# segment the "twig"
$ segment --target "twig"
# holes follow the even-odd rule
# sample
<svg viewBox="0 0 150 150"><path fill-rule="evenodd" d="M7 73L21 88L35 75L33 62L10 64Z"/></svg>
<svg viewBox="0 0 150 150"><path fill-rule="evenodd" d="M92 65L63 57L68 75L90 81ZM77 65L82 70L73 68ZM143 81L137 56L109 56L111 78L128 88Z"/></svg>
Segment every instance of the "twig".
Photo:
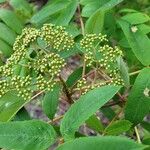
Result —
<svg viewBox="0 0 150 150"><path fill-rule="evenodd" d="M43 90L41 91L35 95L30 99L30 101L34 99L38 96L42 94L45 90Z"/></svg>
<svg viewBox="0 0 150 150"><path fill-rule="evenodd" d="M84 25L83 20L81 16L81 12L80 5L78 5L78 9L79 17L80 24L82 33L82 35L85 35Z"/></svg>
<svg viewBox="0 0 150 150"><path fill-rule="evenodd" d="M64 92L65 92L67 98L67 102L70 104L74 103L74 102L71 97L71 95L67 86L65 82L62 78L63 77L59 76L60 81L61 81L64 88Z"/></svg>
<svg viewBox="0 0 150 150"><path fill-rule="evenodd" d="M81 16L81 12L80 5L78 5L78 9L79 17L80 24L83 37L85 35L84 24L83 20ZM85 58L85 54L83 57L83 66L82 77L84 77L85 73L86 63Z"/></svg>
<svg viewBox="0 0 150 150"><path fill-rule="evenodd" d="M139 133L137 127L136 126L134 127L137 139L137 142L140 143L141 143L141 141Z"/></svg>
<svg viewBox="0 0 150 150"><path fill-rule="evenodd" d="M132 76L137 74L140 73L141 70L136 71L128 74L130 75L128 76Z"/></svg>
<svg viewBox="0 0 150 150"><path fill-rule="evenodd" d="M64 116L65 115L60 115L62 116L59 116L55 118L54 119L47 122L47 123L51 124L56 122L63 118Z"/></svg>

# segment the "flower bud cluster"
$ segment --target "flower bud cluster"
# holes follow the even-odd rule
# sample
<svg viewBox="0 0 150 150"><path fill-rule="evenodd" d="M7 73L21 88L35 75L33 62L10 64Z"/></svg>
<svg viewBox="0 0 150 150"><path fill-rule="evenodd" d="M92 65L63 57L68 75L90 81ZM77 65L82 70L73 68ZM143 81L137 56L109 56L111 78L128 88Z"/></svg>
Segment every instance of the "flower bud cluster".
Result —
<svg viewBox="0 0 150 150"><path fill-rule="evenodd" d="M0 97L1 97L6 93L9 91L9 85L7 81L3 79L3 80L0 81Z"/></svg>
<svg viewBox="0 0 150 150"><path fill-rule="evenodd" d="M47 42L48 46L49 46L54 49L58 51L64 50L68 50L73 47L74 43L73 37L71 36L66 32L65 33L65 28L61 26L55 26L51 24L46 24L42 27L41 32L41 37Z"/></svg>
<svg viewBox="0 0 150 150"><path fill-rule="evenodd" d="M92 34L88 34L90 35L86 35L81 41L80 43L81 49L82 47L85 52L85 57L86 65L89 66L96 64L98 65L98 67L106 71L106 74L111 75L112 81L115 84L119 85L123 83L121 78L120 75L117 64L117 58L122 55L122 51L117 47L111 47L105 42L109 42L108 41L105 35L98 34L100 35Z"/></svg>
<svg viewBox="0 0 150 150"><path fill-rule="evenodd" d="M100 87L106 85L106 83L105 82L95 83L94 84L90 83L87 82L86 78L84 78L80 79L77 83L77 90L78 88L80 92L81 90L82 94L85 94L89 91L95 88Z"/></svg>
<svg viewBox="0 0 150 150"><path fill-rule="evenodd" d="M62 59L58 54L52 53L48 53L50 54L39 54L39 55L36 60L33 64L34 67L33 68L36 72L45 73L49 73L49 74L51 77L58 76L61 70L61 67L62 69L65 65L65 63L64 59Z"/></svg>
<svg viewBox="0 0 150 150"><path fill-rule="evenodd" d="M37 79L36 83L37 89L41 90L45 90L50 91L51 90L52 92L54 85L57 83L53 80L49 80L44 77L45 76L40 75L35 79Z"/></svg>
<svg viewBox="0 0 150 150"><path fill-rule="evenodd" d="M32 82L32 78L29 76L23 77L17 76L13 76L15 77L12 77L10 81L11 87L13 90L17 91L17 95L20 97L21 97L26 100L29 100L31 97L32 90L31 88Z"/></svg>
<svg viewBox="0 0 150 150"><path fill-rule="evenodd" d="M56 82L55 79L58 76L65 64L65 60L60 57L57 53L58 52L62 50L67 50L73 47L74 42L72 37L66 32L65 31L63 27L55 26L51 24L46 24L40 29L30 28L26 28L23 30L21 35L17 37L13 47L14 52L12 55L7 61L5 65L0 67L0 73L1 77L0 86L1 87L0 92L0 96L2 96L8 92L9 91L13 90L17 91L18 96L25 98L23 99L28 99L31 97L33 90L36 86L36 90L52 90ZM41 38L44 39L49 49L47 50L39 48L37 42L37 38ZM17 75L16 76L15 70L15 66L20 66L21 68L25 68L26 72L25 74L18 73L18 69L17 71ZM53 51L56 50L58 51ZM22 61L25 60L27 61Z"/></svg>

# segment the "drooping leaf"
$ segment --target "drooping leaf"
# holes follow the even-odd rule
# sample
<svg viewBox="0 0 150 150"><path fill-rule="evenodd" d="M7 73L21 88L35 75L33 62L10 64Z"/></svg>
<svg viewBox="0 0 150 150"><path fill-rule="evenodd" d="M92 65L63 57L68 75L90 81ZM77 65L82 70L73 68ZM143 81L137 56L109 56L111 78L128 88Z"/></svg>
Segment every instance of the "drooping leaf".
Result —
<svg viewBox="0 0 150 150"><path fill-rule="evenodd" d="M129 75L127 66L121 57L120 56L117 60L119 70L122 78L126 87L129 87L130 83Z"/></svg>
<svg viewBox="0 0 150 150"><path fill-rule="evenodd" d="M0 121L5 122L11 120L14 115L25 105L27 101L25 101L21 98L17 96L14 92L9 92L7 93L3 96L0 98Z"/></svg>
<svg viewBox="0 0 150 150"><path fill-rule="evenodd" d="M61 145L61 146L56 149L59 150L76 150L80 149L85 150L144 150L147 146L142 145L137 143L132 140L126 138L120 137L110 136L102 137L104 136L100 136L96 137L85 137L79 138L75 140L71 141Z"/></svg>
<svg viewBox="0 0 150 150"><path fill-rule="evenodd" d="M14 122L0 123L0 147L3 148L12 149L31 150L44 150L48 148L54 142L56 138L56 134L54 129L53 128L53 127L48 124L41 121L38 121L34 120L32 121L18 121Z"/></svg>
<svg viewBox="0 0 150 150"><path fill-rule="evenodd" d="M0 12L0 20L1 20L6 24L8 24L6 25L18 34L21 34L22 28L23 30L23 25L22 24L13 11L12 11L6 9L2 9L1 7Z"/></svg>
<svg viewBox="0 0 150 150"><path fill-rule="evenodd" d="M22 21L24 23L26 23L26 19L29 19L31 16L33 12L32 8L28 1L24 0L10 0L9 3L13 8L15 12L19 17Z"/></svg>
<svg viewBox="0 0 150 150"><path fill-rule="evenodd" d="M74 37L76 37L80 34L82 33L80 31L75 24L68 24L70 25L66 26L66 30L68 33Z"/></svg>
<svg viewBox="0 0 150 150"><path fill-rule="evenodd" d="M56 0L56 1L51 2L53 3L47 3L49 4L44 7L34 15L33 16L31 19L31 23L36 24L34 25L39 26L41 25L47 21L49 20L50 16L54 14L59 12L59 11L64 9L70 4L70 0L66 0L64 1L60 0Z"/></svg>
<svg viewBox="0 0 150 150"><path fill-rule="evenodd" d="M148 21L150 21L150 17L147 15L146 14L137 12L138 13L131 13L126 15L122 17L122 19L127 21L128 22L133 25L136 24L134 25L139 24L140 24L144 23Z"/></svg>
<svg viewBox="0 0 150 150"><path fill-rule="evenodd" d="M86 125L90 128L98 132L102 132L104 128L102 122L101 124L101 120L98 119L96 115L92 115L86 122Z"/></svg>
<svg viewBox="0 0 150 150"><path fill-rule="evenodd" d="M106 108L102 108L100 109L104 115L106 117L110 120L112 120L115 116L116 114L113 109L109 107L104 107Z"/></svg>
<svg viewBox="0 0 150 150"><path fill-rule="evenodd" d="M68 51L63 51L59 52L59 55L63 58L65 59L71 56L75 56L74 55L82 53L80 49L78 48L77 43L73 48Z"/></svg>
<svg viewBox="0 0 150 150"><path fill-rule="evenodd" d="M12 48L6 43L2 40L0 38L0 50L4 56L9 57L10 57L10 56L12 53Z"/></svg>
<svg viewBox="0 0 150 150"><path fill-rule="evenodd" d="M84 17L89 17L101 6L101 2L98 0L94 0L96 1L92 1L88 3L83 7L81 15Z"/></svg>
<svg viewBox="0 0 150 150"><path fill-rule="evenodd" d="M62 121L60 128L60 130L65 140L68 140L74 138L74 134L78 129L80 125L81 125L91 116L101 107L107 102L117 93L120 88L120 86L102 86L104 87L97 88L93 90L90 91L83 96L81 96L79 100L74 104L72 105L65 115Z"/></svg>
<svg viewBox="0 0 150 150"><path fill-rule="evenodd" d="M51 17L49 20L49 22L57 25L66 26L68 25L72 18L73 17L78 5L78 0L71 0L69 4L68 5L67 4L65 8L61 10L57 13L52 16Z"/></svg>
<svg viewBox="0 0 150 150"><path fill-rule="evenodd" d="M145 115L149 113L150 107L150 97L149 93L150 87L150 69L148 68L146 68L142 70L136 79L136 80L132 88L127 101L125 111L125 118L130 121L134 123L135 124L137 124L141 122L145 116Z"/></svg>
<svg viewBox="0 0 150 150"><path fill-rule="evenodd" d="M21 121L30 120L31 119L29 115L29 114L25 108L24 107L20 109L15 116L13 120L14 121Z"/></svg>
<svg viewBox="0 0 150 150"><path fill-rule="evenodd" d="M43 108L44 113L51 119L53 119L54 116L57 110L57 108L59 100L59 96L61 88L61 85L56 84L53 90L54 91L50 91L46 93L44 97L42 106Z"/></svg>
<svg viewBox="0 0 150 150"><path fill-rule="evenodd" d="M86 34L87 33L100 33L103 29L104 21L104 17L106 12L111 9L115 6L123 1L124 0L111 0L105 4L98 9L87 21L85 27Z"/></svg>
<svg viewBox="0 0 150 150"><path fill-rule="evenodd" d="M7 43L12 46L15 40L16 36L15 32L14 32L3 23L0 22L0 30L1 28L0 32L1 30L0 35L0 39L1 39Z"/></svg>
<svg viewBox="0 0 150 150"><path fill-rule="evenodd" d="M82 76L83 67L79 67L81 68L77 68L68 78L66 82L67 86L70 87L74 85ZM88 67L86 67L85 72L86 73L90 71L90 68Z"/></svg>
<svg viewBox="0 0 150 150"><path fill-rule="evenodd" d="M143 121L143 122L140 123L143 128L150 132L150 123L148 122Z"/></svg>
<svg viewBox="0 0 150 150"><path fill-rule="evenodd" d="M142 33L146 34L150 33L150 26L145 24L141 24L136 27L139 28Z"/></svg>
<svg viewBox="0 0 150 150"><path fill-rule="evenodd" d="M142 32L138 27L135 27L133 25L133 27L127 22L123 20L118 20L118 22L122 29L129 44L132 49L132 51L133 51L135 55L142 64L146 66L150 64L150 39L143 33ZM135 28L135 32L134 29L134 28Z"/></svg>
<svg viewBox="0 0 150 150"><path fill-rule="evenodd" d="M109 126L105 128L104 133L107 135L118 135L129 130L131 128L132 124L130 121L126 120L120 120L118 121L117 121L113 123Z"/></svg>

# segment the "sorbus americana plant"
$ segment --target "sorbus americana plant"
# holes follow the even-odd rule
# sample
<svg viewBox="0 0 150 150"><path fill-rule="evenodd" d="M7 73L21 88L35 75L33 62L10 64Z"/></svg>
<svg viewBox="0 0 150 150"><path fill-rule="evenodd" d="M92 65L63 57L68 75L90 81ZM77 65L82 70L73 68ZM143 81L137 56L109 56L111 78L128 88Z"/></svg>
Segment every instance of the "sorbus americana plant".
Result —
<svg viewBox="0 0 150 150"><path fill-rule="evenodd" d="M149 121L150 101L150 23L148 1L134 0L137 2L118 0L59 0L51 0L41 7L35 3L28 2L25 0L0 0L0 25L1 29L0 34L0 136L0 148L10 150L81 150L146 150L150 148L150 125ZM29 108L32 106L37 107L38 102L44 117L36 119L32 112Z"/></svg>

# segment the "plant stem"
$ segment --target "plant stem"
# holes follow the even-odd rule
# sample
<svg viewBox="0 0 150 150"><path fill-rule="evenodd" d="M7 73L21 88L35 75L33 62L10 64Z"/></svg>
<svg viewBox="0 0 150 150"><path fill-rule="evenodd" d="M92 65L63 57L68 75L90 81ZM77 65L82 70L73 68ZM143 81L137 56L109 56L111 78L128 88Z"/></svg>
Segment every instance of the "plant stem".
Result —
<svg viewBox="0 0 150 150"><path fill-rule="evenodd" d="M137 142L140 143L141 143L140 134L139 136L138 128L136 126L134 127L137 139Z"/></svg>
<svg viewBox="0 0 150 150"><path fill-rule="evenodd" d="M65 82L60 75L59 78L63 86L64 90L65 93L67 98L67 102L70 104L74 103L74 102L71 97L71 95L67 86Z"/></svg>
<svg viewBox="0 0 150 150"><path fill-rule="evenodd" d="M38 96L42 94L45 90L43 90L41 91L35 95L30 99L30 101L34 99Z"/></svg>
<svg viewBox="0 0 150 150"><path fill-rule="evenodd" d="M84 24L83 20L81 16L81 12L80 5L78 5L78 9L79 17L80 24L82 33L82 35L85 35Z"/></svg>
<svg viewBox="0 0 150 150"><path fill-rule="evenodd" d="M83 20L81 16L81 9L79 4L78 6L79 20L80 22L81 30L83 37L85 34L84 24ZM85 73L86 63L85 58L85 54L83 57L83 65L82 78L84 77Z"/></svg>
<svg viewBox="0 0 150 150"><path fill-rule="evenodd" d="M47 123L51 124L56 122L63 118L64 116L65 115L60 115L62 116L59 116L55 118L54 119L47 122Z"/></svg>
<svg viewBox="0 0 150 150"><path fill-rule="evenodd" d="M135 75L139 73L140 73L141 70L136 71L131 73L129 73L129 76Z"/></svg>

